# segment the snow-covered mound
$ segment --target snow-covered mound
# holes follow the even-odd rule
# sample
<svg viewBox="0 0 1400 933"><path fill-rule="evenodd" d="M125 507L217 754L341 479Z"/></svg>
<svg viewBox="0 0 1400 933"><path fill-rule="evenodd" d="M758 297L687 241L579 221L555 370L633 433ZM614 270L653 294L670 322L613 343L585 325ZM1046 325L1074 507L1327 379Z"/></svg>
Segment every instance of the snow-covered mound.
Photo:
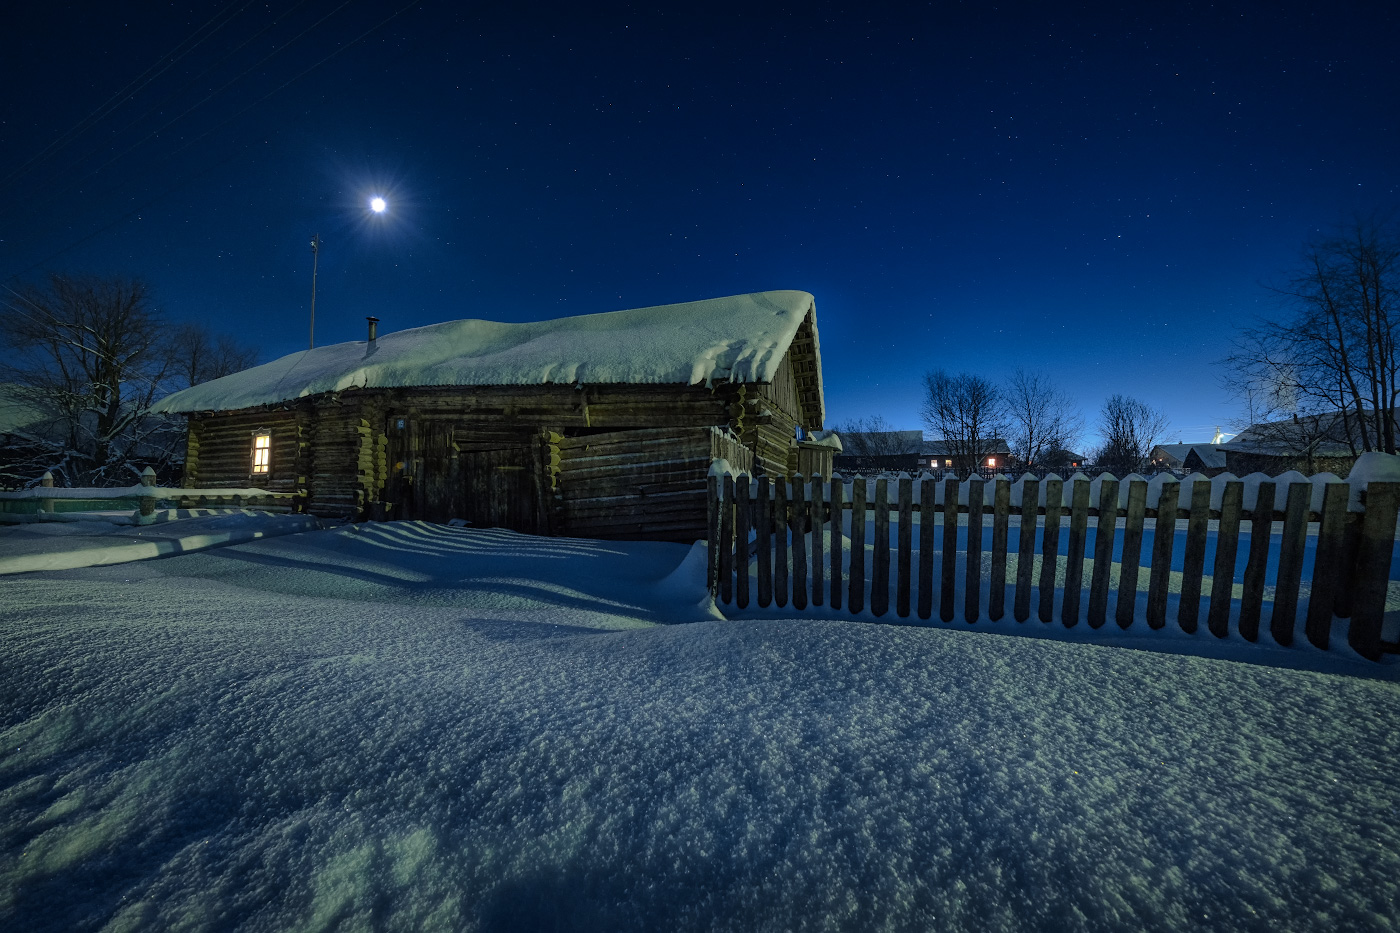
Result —
<svg viewBox="0 0 1400 933"><path fill-rule="evenodd" d="M159 412L234 410L357 387L464 386L560 384L698 384L718 380L770 382L804 319L814 308L814 297L804 291L770 291L693 302L524 323L461 320L385 334L372 346L361 340L304 351L176 393L153 406Z"/></svg>

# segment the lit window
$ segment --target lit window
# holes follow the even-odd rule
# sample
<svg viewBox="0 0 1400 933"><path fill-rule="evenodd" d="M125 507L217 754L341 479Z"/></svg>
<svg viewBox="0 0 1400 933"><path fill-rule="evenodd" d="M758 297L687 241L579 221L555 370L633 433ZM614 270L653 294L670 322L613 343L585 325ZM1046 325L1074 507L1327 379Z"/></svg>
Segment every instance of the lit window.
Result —
<svg viewBox="0 0 1400 933"><path fill-rule="evenodd" d="M989 457L987 463L988 467L993 467L996 465L996 461L994 457Z"/></svg>
<svg viewBox="0 0 1400 933"><path fill-rule="evenodd" d="M256 435L254 440L252 470L253 474L265 474L269 472L271 435Z"/></svg>
<svg viewBox="0 0 1400 933"><path fill-rule="evenodd" d="M945 462L945 466L950 468L953 464L951 459L946 459Z"/></svg>

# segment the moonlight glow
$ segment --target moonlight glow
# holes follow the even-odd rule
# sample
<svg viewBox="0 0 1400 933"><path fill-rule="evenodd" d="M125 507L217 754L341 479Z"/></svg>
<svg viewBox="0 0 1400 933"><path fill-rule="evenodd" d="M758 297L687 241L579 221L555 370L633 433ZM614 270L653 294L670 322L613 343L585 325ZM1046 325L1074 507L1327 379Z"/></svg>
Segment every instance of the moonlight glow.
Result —
<svg viewBox="0 0 1400 933"><path fill-rule="evenodd" d="M378 213L383 213L387 207L386 201L381 197L375 197L370 200L370 207L373 212Z"/></svg>

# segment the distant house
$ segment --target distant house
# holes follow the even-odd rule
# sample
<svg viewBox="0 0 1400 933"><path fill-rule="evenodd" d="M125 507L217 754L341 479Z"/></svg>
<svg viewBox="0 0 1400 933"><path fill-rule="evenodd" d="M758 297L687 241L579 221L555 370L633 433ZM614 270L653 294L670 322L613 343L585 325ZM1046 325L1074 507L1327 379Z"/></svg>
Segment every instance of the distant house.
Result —
<svg viewBox="0 0 1400 933"><path fill-rule="evenodd" d="M956 456L952 452L952 445L944 439L925 441L920 450L921 466L933 469L955 469ZM987 442L987 451L982 457L977 467L979 471L1002 471L1012 467L1010 446L1004 439L996 438Z"/></svg>
<svg viewBox="0 0 1400 933"><path fill-rule="evenodd" d="M1355 411L1332 411L1253 424L1221 446L1229 471L1239 476L1258 471L1273 475L1292 470L1310 474L1329 471L1345 477L1360 454L1367 449L1378 449L1377 439L1372 436L1363 437ZM1375 422L1375 413L1365 412L1369 424ZM1393 428L1394 433L1400 437L1400 431Z"/></svg>
<svg viewBox="0 0 1400 933"><path fill-rule="evenodd" d="M796 434L818 432L825 417L814 298L803 291L772 291L697 302L517 324L466 319L377 336L372 322L368 340L315 348L173 394L155 407L189 418L185 487L253 486L301 493L311 513L351 519L463 519L477 525L576 536L693 540L705 534L705 481L713 458L777 476L793 475L803 463L830 472L831 443L818 434L799 446Z"/></svg>
<svg viewBox="0 0 1400 933"><path fill-rule="evenodd" d="M924 440L922 431L899 431L866 433L848 432L843 435L844 452L835 459L837 471L852 472L946 470L955 469L955 455L950 452L950 444L945 440ZM1011 469L1011 451L1005 439L994 439L988 443L988 450L979 464L979 471Z"/></svg>
<svg viewBox="0 0 1400 933"><path fill-rule="evenodd" d="M1206 443L1186 444L1157 444L1150 453L1149 458L1156 469L1195 472L1211 477L1227 471L1226 455L1220 446Z"/></svg>
<svg viewBox="0 0 1400 933"><path fill-rule="evenodd" d="M851 473L918 470L921 464L921 453L924 443L923 432L919 430L901 431L844 431L841 436L843 451L835 457L834 467L837 471Z"/></svg>

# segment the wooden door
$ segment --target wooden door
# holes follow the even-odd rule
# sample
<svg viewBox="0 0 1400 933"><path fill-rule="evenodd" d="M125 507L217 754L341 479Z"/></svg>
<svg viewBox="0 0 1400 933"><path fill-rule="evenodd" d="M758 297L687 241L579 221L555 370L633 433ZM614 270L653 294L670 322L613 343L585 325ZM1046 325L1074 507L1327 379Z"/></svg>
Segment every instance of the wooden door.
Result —
<svg viewBox="0 0 1400 933"><path fill-rule="evenodd" d="M500 448L463 450L458 454L462 509L460 517L479 527L499 527L530 533L541 532L538 510L538 485L534 452L527 445Z"/></svg>

